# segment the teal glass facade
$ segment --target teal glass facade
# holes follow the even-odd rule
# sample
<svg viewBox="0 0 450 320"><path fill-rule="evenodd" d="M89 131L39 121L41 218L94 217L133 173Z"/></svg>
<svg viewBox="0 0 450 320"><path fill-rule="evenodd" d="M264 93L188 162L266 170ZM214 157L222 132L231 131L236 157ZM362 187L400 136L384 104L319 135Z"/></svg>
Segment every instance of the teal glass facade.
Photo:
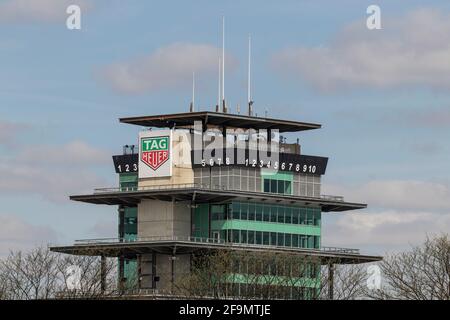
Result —
<svg viewBox="0 0 450 320"><path fill-rule="evenodd" d="M231 243L238 243L254 245L261 245L296 248L319 249L321 238L321 213L320 208L272 204L257 202L233 201L226 204L211 204L196 208L194 213L194 230L193 235L197 237L208 237ZM199 221L202 216L202 224L196 224L195 221ZM207 211L209 206L209 214Z"/></svg>

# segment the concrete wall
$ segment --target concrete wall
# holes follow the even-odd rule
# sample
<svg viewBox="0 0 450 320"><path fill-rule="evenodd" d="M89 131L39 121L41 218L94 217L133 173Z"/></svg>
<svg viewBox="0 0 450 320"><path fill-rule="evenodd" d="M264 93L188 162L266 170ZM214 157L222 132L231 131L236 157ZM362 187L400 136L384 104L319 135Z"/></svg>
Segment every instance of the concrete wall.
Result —
<svg viewBox="0 0 450 320"><path fill-rule="evenodd" d="M184 202L177 203L168 201L150 200L143 200L138 205L138 237L156 237L158 236L171 237L175 236L186 237L191 235L191 210L188 203Z"/></svg>
<svg viewBox="0 0 450 320"><path fill-rule="evenodd" d="M159 281L155 282L155 289L162 291L170 291L172 288L172 256L165 254L155 254L155 261L152 260L152 254L142 255L140 260L141 266L141 288L146 289L152 289L152 283L154 276L159 277ZM175 284L180 281L190 273L190 254L185 254L183 255L176 255L173 265L173 278ZM152 273L153 265L155 268L155 274Z"/></svg>

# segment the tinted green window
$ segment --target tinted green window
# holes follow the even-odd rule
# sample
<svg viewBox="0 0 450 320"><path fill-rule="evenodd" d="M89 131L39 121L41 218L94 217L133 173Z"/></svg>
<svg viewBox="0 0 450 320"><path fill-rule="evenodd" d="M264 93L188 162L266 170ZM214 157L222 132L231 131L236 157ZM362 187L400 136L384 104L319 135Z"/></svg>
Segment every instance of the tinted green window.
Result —
<svg viewBox="0 0 450 320"><path fill-rule="evenodd" d="M292 211L291 207L287 207L284 209L285 215L285 223L291 224L292 222Z"/></svg>
<svg viewBox="0 0 450 320"><path fill-rule="evenodd" d="M248 234L248 243L250 244L254 244L255 242L255 231L250 231L249 229Z"/></svg>
<svg viewBox="0 0 450 320"><path fill-rule="evenodd" d="M247 243L247 230L241 230L240 234L241 238L240 236L240 242L243 243Z"/></svg>
<svg viewBox="0 0 450 320"><path fill-rule="evenodd" d="M254 232L256 233L256 242L254 243L258 244L262 244L262 233L263 232L259 231Z"/></svg>
<svg viewBox="0 0 450 320"><path fill-rule="evenodd" d="M240 208L241 220L248 220L248 203L244 203L246 202L242 203L241 204Z"/></svg>
<svg viewBox="0 0 450 320"><path fill-rule="evenodd" d="M273 193L277 193L277 180L270 180L270 192Z"/></svg>
<svg viewBox="0 0 450 320"><path fill-rule="evenodd" d="M240 203L238 202L234 202L232 206L233 214L233 219L240 219Z"/></svg>
<svg viewBox="0 0 450 320"><path fill-rule="evenodd" d="M285 216L284 212L283 207L277 207L278 211L278 223L284 223L285 221Z"/></svg>
<svg viewBox="0 0 450 320"><path fill-rule="evenodd" d="M299 208L295 208L295 206L292 210L292 223L294 224L298 224L299 222Z"/></svg>
<svg viewBox="0 0 450 320"><path fill-rule="evenodd" d="M300 208L300 216L299 221L300 219L299 223L302 224L306 224L306 208Z"/></svg>
<svg viewBox="0 0 450 320"><path fill-rule="evenodd" d="M293 234L292 237L292 247L294 247L298 248L299 246L299 235L297 234Z"/></svg>
<svg viewBox="0 0 450 320"><path fill-rule="evenodd" d="M262 218L263 212L263 206L260 204L256 204L256 221L261 221L264 219Z"/></svg>
<svg viewBox="0 0 450 320"><path fill-rule="evenodd" d="M255 204L253 203L249 203L248 208L249 211L248 216L248 220L252 220L251 221L255 220Z"/></svg>
<svg viewBox="0 0 450 320"><path fill-rule="evenodd" d="M270 232L270 245L277 245L277 233L273 232Z"/></svg>
<svg viewBox="0 0 450 320"><path fill-rule="evenodd" d="M280 246L284 246L284 238L285 234L283 233L277 233L277 245Z"/></svg>
<svg viewBox="0 0 450 320"><path fill-rule="evenodd" d="M292 239L292 235L290 234L285 234L285 246L290 247L291 245Z"/></svg>
<svg viewBox="0 0 450 320"><path fill-rule="evenodd" d="M270 243L270 233L268 232L263 232L263 244L265 245L269 245Z"/></svg>
<svg viewBox="0 0 450 320"><path fill-rule="evenodd" d="M239 237L240 233L239 230L232 230L232 242L239 243L240 241Z"/></svg>
<svg viewBox="0 0 450 320"><path fill-rule="evenodd" d="M264 189L263 187L264 192L270 192L270 180L268 179L264 179Z"/></svg>
<svg viewBox="0 0 450 320"><path fill-rule="evenodd" d="M263 220L267 222L270 221L270 206L266 205L264 205L263 210Z"/></svg>

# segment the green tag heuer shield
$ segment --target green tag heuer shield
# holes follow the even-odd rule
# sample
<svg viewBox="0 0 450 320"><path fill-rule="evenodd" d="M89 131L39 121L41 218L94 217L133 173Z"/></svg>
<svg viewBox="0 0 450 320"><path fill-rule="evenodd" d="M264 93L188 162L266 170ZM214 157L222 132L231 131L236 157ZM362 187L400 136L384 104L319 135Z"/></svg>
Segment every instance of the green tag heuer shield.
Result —
<svg viewBox="0 0 450 320"><path fill-rule="evenodd" d="M169 136L163 136L159 137L151 137L141 138L141 161L143 162L155 171L169 159Z"/></svg>

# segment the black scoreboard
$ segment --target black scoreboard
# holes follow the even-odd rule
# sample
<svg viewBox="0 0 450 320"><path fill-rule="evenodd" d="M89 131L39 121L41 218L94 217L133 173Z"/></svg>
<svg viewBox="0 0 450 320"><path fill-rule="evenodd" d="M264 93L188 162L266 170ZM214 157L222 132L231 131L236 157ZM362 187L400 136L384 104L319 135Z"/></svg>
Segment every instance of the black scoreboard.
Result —
<svg viewBox="0 0 450 320"><path fill-rule="evenodd" d="M194 168L202 167L231 166L274 169L279 171L305 173L317 175L321 175L325 174L328 158L323 157L285 153L280 153L277 161L261 158L257 152L252 152L247 149L243 150L234 149L234 153L231 157L227 157L227 154L230 150L223 149L220 155L205 156L203 150L195 150L191 151L191 161ZM138 172L138 168L139 154L130 154L128 155L119 155L113 156L113 160L116 173L134 173ZM238 163L236 159L241 159Z"/></svg>
<svg viewBox="0 0 450 320"><path fill-rule="evenodd" d="M205 156L204 151L202 150L196 150L191 152L192 163L193 167L235 166L241 167L260 168L264 168L287 172L308 173L308 174L321 175L325 174L328 161L328 158L315 156L293 154L289 153L279 153L277 160L270 160L270 153L267 158L262 157L255 151L250 151L247 149L240 149L242 150L236 149L231 150L231 156L227 156L227 151L230 155L230 150L223 149L220 155Z"/></svg>
<svg viewBox="0 0 450 320"><path fill-rule="evenodd" d="M129 154L125 155L119 155L113 156L113 161L116 173L134 173L138 172L138 164L139 158L138 154Z"/></svg>

